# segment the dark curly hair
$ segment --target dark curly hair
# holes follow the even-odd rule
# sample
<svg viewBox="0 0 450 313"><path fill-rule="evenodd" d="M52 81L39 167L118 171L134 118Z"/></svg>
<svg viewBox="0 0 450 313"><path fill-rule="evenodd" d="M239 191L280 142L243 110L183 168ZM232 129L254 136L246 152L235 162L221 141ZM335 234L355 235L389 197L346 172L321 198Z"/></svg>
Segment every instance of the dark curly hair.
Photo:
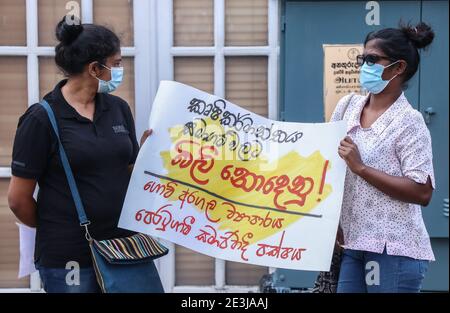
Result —
<svg viewBox="0 0 450 313"><path fill-rule="evenodd" d="M387 28L369 33L365 39L364 46L370 41L376 39L378 40L376 46L380 49L390 58L394 60L406 60L407 66L403 78L403 82L405 83L413 77L417 70L420 62L420 56L418 50L429 46L433 40L435 35L433 31L429 25L423 22L421 22L414 26L400 22L399 28Z"/></svg>
<svg viewBox="0 0 450 313"><path fill-rule="evenodd" d="M115 54L120 51L120 41L117 35L109 29L103 26L92 24L81 24L79 20L73 16L69 19L65 16L57 25L55 30L56 36L59 42L55 49L55 61L58 67L63 71L66 76L75 75L83 72L85 65L95 61L104 64L107 58Z"/></svg>

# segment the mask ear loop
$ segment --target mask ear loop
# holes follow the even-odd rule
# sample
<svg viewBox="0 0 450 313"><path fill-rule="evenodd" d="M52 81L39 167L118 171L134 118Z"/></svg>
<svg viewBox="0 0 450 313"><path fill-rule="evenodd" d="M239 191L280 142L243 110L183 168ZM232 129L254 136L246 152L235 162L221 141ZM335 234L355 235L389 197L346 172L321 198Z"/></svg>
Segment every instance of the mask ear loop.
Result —
<svg viewBox="0 0 450 313"><path fill-rule="evenodd" d="M107 69L112 73L112 69L103 64L99 62L96 62L101 66ZM97 77L94 77L99 81L103 81L103 80Z"/></svg>
<svg viewBox="0 0 450 313"><path fill-rule="evenodd" d="M111 71L112 71L112 69L101 63L99 63L101 66Z"/></svg>
<svg viewBox="0 0 450 313"><path fill-rule="evenodd" d="M399 60L396 61L384 67L385 69L401 61Z"/></svg>
<svg viewBox="0 0 450 313"><path fill-rule="evenodd" d="M385 69L401 61L399 60L396 61L384 67L384 69ZM395 75L390 79L389 79L388 83L394 79L399 75L401 74L397 74Z"/></svg>
<svg viewBox="0 0 450 313"><path fill-rule="evenodd" d="M103 67L111 71L111 69L101 63L97 61L97 65L98 64ZM98 80L100 80L97 76L93 76Z"/></svg>
<svg viewBox="0 0 450 313"><path fill-rule="evenodd" d="M94 76L97 80L98 81L98 85L97 92L101 91L100 90L100 85L102 81L105 81L101 79L96 76ZM97 61L97 65L98 64L103 67L111 71L112 70L105 65Z"/></svg>

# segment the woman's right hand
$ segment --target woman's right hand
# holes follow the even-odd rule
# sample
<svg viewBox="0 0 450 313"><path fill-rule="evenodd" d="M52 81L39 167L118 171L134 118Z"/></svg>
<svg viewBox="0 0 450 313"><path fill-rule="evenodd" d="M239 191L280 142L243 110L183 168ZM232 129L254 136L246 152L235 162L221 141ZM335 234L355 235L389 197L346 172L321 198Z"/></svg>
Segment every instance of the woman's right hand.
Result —
<svg viewBox="0 0 450 313"><path fill-rule="evenodd" d="M341 248L344 243L344 237L342 229L339 225L338 228L336 238L335 248Z"/></svg>

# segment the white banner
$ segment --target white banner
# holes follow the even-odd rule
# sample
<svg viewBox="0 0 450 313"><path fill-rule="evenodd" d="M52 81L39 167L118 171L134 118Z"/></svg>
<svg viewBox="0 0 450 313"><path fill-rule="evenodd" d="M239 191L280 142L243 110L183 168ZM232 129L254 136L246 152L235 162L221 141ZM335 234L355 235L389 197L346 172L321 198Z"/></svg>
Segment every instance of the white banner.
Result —
<svg viewBox="0 0 450 313"><path fill-rule="evenodd" d="M153 132L142 147L135 164L118 227L153 235L216 258L273 267L306 270L329 270L341 208L346 165L337 152L340 140L346 135L346 122L305 124L274 121L252 113L223 99L177 82L162 81L153 104L149 125Z"/></svg>

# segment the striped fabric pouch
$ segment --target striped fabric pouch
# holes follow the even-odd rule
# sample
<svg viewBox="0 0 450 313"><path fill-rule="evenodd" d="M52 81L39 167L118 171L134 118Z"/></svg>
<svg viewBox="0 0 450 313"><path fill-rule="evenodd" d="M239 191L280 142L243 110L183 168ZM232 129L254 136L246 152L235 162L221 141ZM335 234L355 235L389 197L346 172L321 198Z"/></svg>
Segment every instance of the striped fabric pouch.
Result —
<svg viewBox="0 0 450 313"><path fill-rule="evenodd" d="M147 262L145 261L156 259L167 254L169 250L163 245L149 235L139 233L132 236L98 241L92 239L92 247L111 264L125 264Z"/></svg>

